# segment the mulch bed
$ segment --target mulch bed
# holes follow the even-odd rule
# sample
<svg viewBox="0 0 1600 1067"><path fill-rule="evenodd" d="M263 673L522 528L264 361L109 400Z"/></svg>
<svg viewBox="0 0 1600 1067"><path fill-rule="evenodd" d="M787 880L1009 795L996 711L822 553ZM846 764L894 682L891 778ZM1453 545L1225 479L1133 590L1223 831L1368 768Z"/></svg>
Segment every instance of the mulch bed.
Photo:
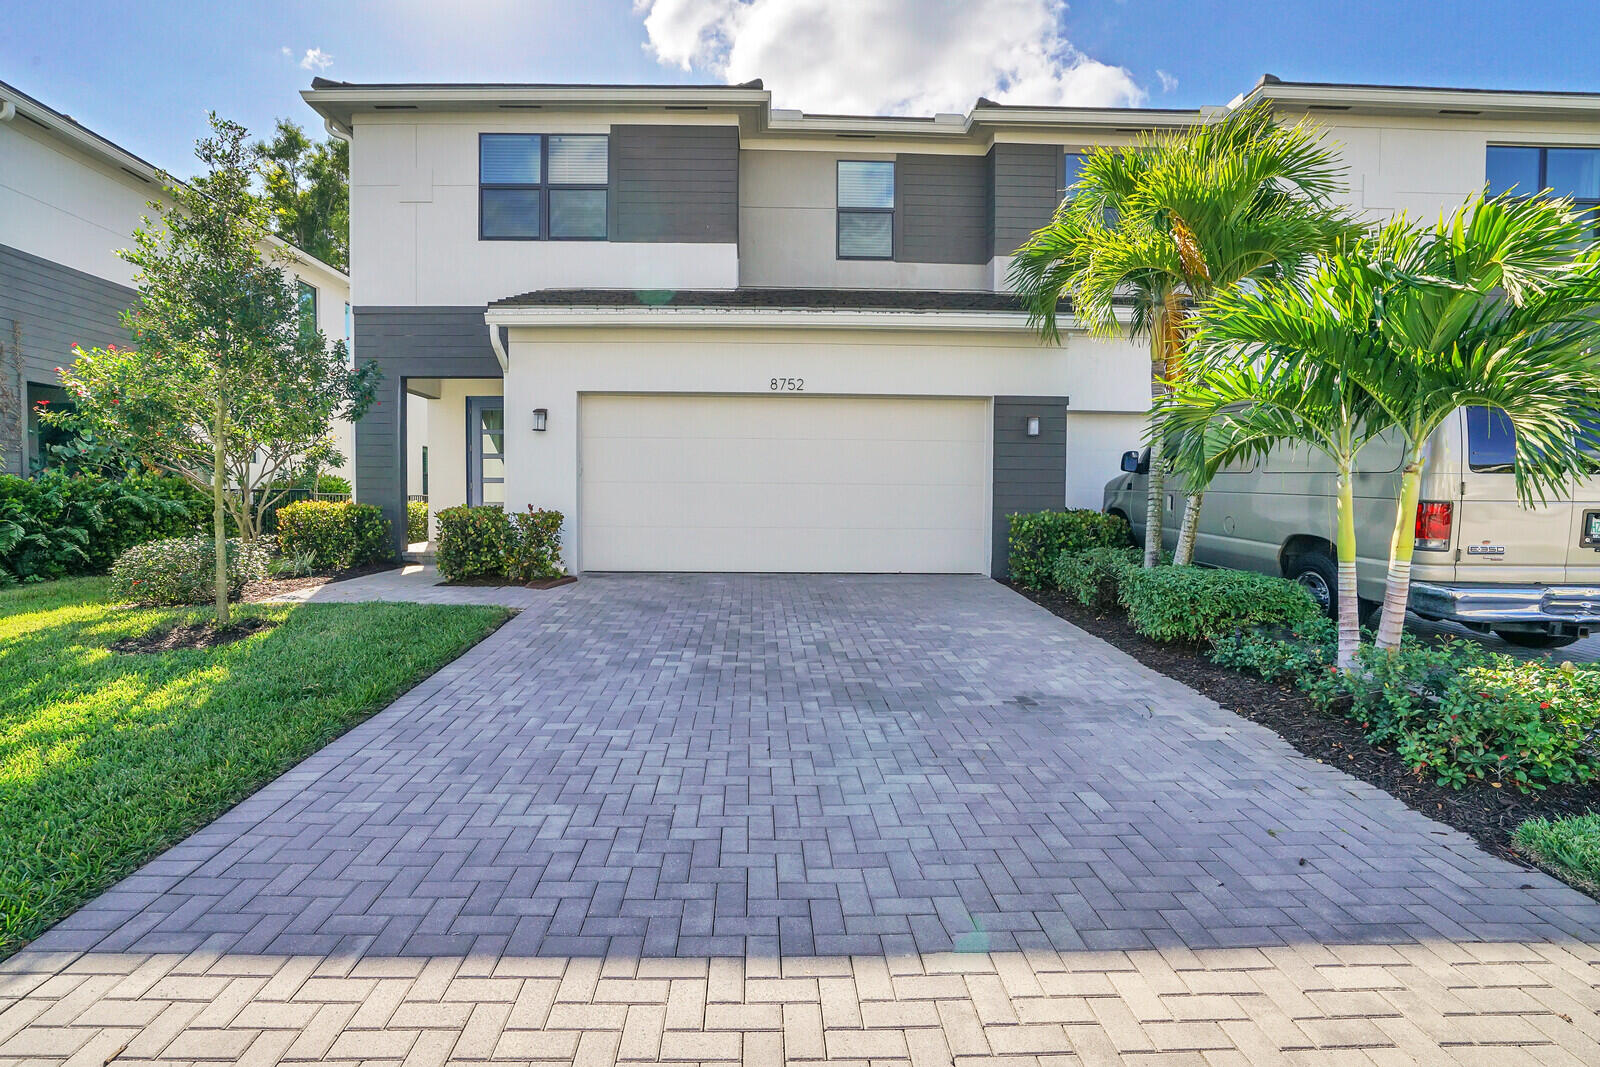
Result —
<svg viewBox="0 0 1600 1067"><path fill-rule="evenodd" d="M318 588L325 585L397 569L397 564L377 564L363 566L329 574L294 577L272 577L247 584L242 591L241 600L248 603L262 602L295 591Z"/></svg>
<svg viewBox="0 0 1600 1067"><path fill-rule="evenodd" d="M497 577L484 577L443 582L438 584L445 586L464 587L520 588L535 590L547 590L575 583L578 579L573 575L565 575L557 578L537 580L525 583L510 582Z"/></svg>
<svg viewBox="0 0 1600 1067"><path fill-rule="evenodd" d="M1063 594L1011 588L1060 617L1125 652L1152 669L1180 681L1242 717L1272 729L1304 756L1336 767L1391 794L1411 808L1472 837L1490 853L1527 867L1530 860L1513 847L1510 836L1520 822L1536 816L1553 818L1600 810L1600 785L1561 786L1525 793L1476 781L1458 790L1436 784L1432 778L1419 776L1392 751L1369 743L1353 720L1320 712L1300 690L1211 663L1200 646L1156 643L1135 632L1120 612L1096 614Z"/></svg>
<svg viewBox="0 0 1600 1067"><path fill-rule="evenodd" d="M231 644L259 632L273 628L279 624L274 620L252 617L233 620L227 627L217 628L214 620L186 625L119 640L109 646L112 651L131 654L155 654L172 651L208 649Z"/></svg>

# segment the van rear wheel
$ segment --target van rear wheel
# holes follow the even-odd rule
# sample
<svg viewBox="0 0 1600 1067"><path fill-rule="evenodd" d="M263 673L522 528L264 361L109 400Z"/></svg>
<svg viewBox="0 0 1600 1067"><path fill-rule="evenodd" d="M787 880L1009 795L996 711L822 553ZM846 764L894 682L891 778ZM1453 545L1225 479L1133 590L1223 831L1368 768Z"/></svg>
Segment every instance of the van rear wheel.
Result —
<svg viewBox="0 0 1600 1067"><path fill-rule="evenodd" d="M1334 560L1322 552L1310 552L1292 558L1286 569L1286 576L1306 589L1330 618L1337 618L1337 566Z"/></svg>
<svg viewBox="0 0 1600 1067"><path fill-rule="evenodd" d="M1519 647L1531 649L1556 649L1566 647L1579 640L1578 636L1507 630L1493 630L1495 634L1508 643Z"/></svg>

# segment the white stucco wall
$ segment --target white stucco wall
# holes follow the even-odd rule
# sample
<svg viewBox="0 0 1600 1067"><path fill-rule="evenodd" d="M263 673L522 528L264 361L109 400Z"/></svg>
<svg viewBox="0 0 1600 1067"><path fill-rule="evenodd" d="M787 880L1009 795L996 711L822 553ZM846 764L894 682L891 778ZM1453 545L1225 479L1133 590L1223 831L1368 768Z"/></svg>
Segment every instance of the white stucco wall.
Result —
<svg viewBox="0 0 1600 1067"><path fill-rule="evenodd" d="M772 377L802 377L809 395L990 397L997 395L1069 396L1071 413L1119 413L1136 424L1149 402L1148 386L1142 376L1126 374L1126 366L1144 367L1142 351L1127 343L1069 334L1063 347L1045 348L1025 332L896 330L645 328L515 328L510 329L510 366L505 379L508 508L542 507L565 513L569 568L582 569L582 546L577 543L579 395L586 393L693 393L770 395ZM1102 470L1111 443L1121 453L1122 433L1104 449L1068 449L1068 485L1101 485L1115 473L1115 458ZM529 413L540 406L549 409L547 432L532 432ZM452 484L450 502L465 498L465 481ZM450 408L464 412L466 390ZM442 477L435 498L446 507ZM440 438L430 414L430 439ZM446 468L443 451L436 469Z"/></svg>
<svg viewBox="0 0 1600 1067"><path fill-rule="evenodd" d="M351 152L351 261L361 264L353 295L361 306L436 305L455 306L479 304L539 288L590 287L627 288L731 288L738 284L738 247L732 243L632 243L601 241L479 241L478 140L479 133L607 133L612 122L717 122L716 115L693 113L603 116L497 112L428 115L426 119L388 115L357 116Z"/></svg>

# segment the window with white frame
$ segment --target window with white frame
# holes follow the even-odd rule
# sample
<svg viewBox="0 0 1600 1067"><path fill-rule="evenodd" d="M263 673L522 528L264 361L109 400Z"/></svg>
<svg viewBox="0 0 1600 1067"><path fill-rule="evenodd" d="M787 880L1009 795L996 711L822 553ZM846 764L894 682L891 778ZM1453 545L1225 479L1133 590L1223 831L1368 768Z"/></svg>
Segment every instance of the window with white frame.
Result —
<svg viewBox="0 0 1600 1067"><path fill-rule="evenodd" d="M480 240L603 240L607 239L608 137L603 134L480 134Z"/></svg>
<svg viewBox="0 0 1600 1067"><path fill-rule="evenodd" d="M893 161L860 161L840 160L837 164L837 256L841 259L892 259L894 254L893 235L895 188L895 166Z"/></svg>

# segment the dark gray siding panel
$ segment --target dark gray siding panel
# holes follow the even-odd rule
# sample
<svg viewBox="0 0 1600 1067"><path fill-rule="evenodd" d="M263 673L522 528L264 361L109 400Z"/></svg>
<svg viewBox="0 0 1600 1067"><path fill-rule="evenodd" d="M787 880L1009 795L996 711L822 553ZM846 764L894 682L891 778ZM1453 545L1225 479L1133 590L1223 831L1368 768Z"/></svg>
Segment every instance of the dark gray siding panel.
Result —
<svg viewBox="0 0 1600 1067"><path fill-rule="evenodd" d="M131 339L119 315L135 301L135 290L4 245L0 245L0 342L6 357L0 364L0 372L10 376L9 390L19 388L14 376L20 372L22 381L50 385L60 382L54 368L71 362L70 346L101 347L111 343L127 346ZM26 469L21 454L25 422L0 426L0 449L9 473ZM21 356L14 362L13 347Z"/></svg>
<svg viewBox="0 0 1600 1067"><path fill-rule="evenodd" d="M1059 201L1063 167L1063 148L1052 145L996 144L989 154L993 205L992 220L993 256L1011 255L1032 232L1048 223Z"/></svg>
<svg viewBox="0 0 1600 1067"><path fill-rule="evenodd" d="M1066 425L1068 402L1066 397L994 397L994 450L993 493L994 501L991 575L1002 580L1008 575L1008 534L1010 514L1064 507L1065 499ZM1029 416L1040 417L1040 436L1027 437L1026 423Z"/></svg>
<svg viewBox="0 0 1600 1067"><path fill-rule="evenodd" d="M610 136L610 239L614 241L650 242L736 243L738 234L739 134L735 126L613 125Z"/></svg>
<svg viewBox="0 0 1600 1067"><path fill-rule="evenodd" d="M363 502L379 505L391 523L398 543L403 549L407 479L404 436L406 396L403 383L406 378L500 378L503 373L489 340L483 307L354 307L354 348L357 361L376 360L384 376L378 388L378 401L355 426L355 469L358 498Z"/></svg>
<svg viewBox="0 0 1600 1067"><path fill-rule="evenodd" d="M985 157L923 154L900 154L896 161L896 226L895 259L906 262L985 264L991 257L986 239L988 227L988 165Z"/></svg>

